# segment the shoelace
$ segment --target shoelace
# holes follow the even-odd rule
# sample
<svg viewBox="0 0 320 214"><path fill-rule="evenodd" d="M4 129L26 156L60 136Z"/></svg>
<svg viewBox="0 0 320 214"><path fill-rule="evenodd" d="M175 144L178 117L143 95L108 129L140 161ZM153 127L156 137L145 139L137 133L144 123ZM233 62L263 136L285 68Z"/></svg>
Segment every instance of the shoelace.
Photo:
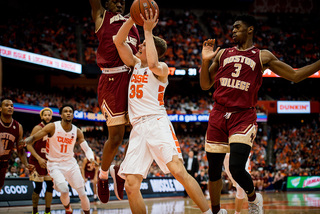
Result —
<svg viewBox="0 0 320 214"><path fill-rule="evenodd" d="M106 186L107 181L106 183L106 181L102 181L101 184L102 184L102 188L105 188Z"/></svg>
<svg viewBox="0 0 320 214"><path fill-rule="evenodd" d="M249 203L249 214L259 214L259 206L253 203Z"/></svg>

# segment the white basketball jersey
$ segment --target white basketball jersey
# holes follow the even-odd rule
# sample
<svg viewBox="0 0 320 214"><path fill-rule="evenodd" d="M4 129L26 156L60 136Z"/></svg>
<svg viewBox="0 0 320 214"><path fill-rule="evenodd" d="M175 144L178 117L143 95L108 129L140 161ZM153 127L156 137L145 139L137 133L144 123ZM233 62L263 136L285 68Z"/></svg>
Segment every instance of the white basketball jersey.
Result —
<svg viewBox="0 0 320 214"><path fill-rule="evenodd" d="M55 127L55 132L53 136L49 138L49 142L47 142L47 147L46 145L47 153L47 158L49 161L60 162L69 160L74 157L74 147L76 142L77 136L77 127L73 125L72 126L72 130L68 132L67 132L63 129L61 125L61 121L56 121L55 123L54 121Z"/></svg>
<svg viewBox="0 0 320 214"><path fill-rule="evenodd" d="M128 110L131 123L143 116L153 115L160 114L165 114L166 110L164 106L164 96L165 90L169 82L163 83L156 78L152 72L148 67L141 68L141 62L135 65L130 81L128 97L129 97L129 105Z"/></svg>

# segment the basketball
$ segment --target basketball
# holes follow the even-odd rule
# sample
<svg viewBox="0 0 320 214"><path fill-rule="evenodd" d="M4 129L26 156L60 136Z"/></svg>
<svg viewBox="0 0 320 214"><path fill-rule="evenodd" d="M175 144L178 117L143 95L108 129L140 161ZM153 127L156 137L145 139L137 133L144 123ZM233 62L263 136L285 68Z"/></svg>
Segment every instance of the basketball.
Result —
<svg viewBox="0 0 320 214"><path fill-rule="evenodd" d="M159 17L159 8L157 4L154 0L134 0L134 1L131 6L130 10L130 14L134 22L138 25L143 26L143 21L140 16L140 12L142 14L144 18L146 18L145 11L147 8L148 12L151 7L154 15L156 9L158 11L157 18Z"/></svg>

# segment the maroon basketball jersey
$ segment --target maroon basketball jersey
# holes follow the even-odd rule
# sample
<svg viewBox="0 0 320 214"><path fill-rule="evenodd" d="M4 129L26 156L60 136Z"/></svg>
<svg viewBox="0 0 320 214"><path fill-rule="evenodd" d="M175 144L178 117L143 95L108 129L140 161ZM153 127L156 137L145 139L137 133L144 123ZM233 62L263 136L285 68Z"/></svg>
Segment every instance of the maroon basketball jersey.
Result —
<svg viewBox="0 0 320 214"><path fill-rule="evenodd" d="M46 150L47 136L44 137L44 138L37 141L33 144L33 146L37 154L42 158L47 160L46 155ZM36 158L32 155L31 155L29 159L30 163L37 164L38 164L38 162ZM42 129L45 125L43 123L40 123L38 124Z"/></svg>
<svg viewBox="0 0 320 214"><path fill-rule="evenodd" d="M7 127L0 119L0 161L8 161L14 148L18 145L19 137L19 124L16 120L12 119L12 121Z"/></svg>
<svg viewBox="0 0 320 214"><path fill-rule="evenodd" d="M214 86L215 90L213 96L214 101L226 107L231 107L246 108L255 107L257 102L258 91L261 86L262 82L262 64L260 58L260 49L253 47L243 51L238 50L236 47L225 49L221 56L219 60L220 65L216 75L215 80Z"/></svg>
<svg viewBox="0 0 320 214"><path fill-rule="evenodd" d="M122 25L127 19L120 14L116 14L106 11L104 17L103 22L99 29L96 33L99 41L99 45L97 51L97 63L100 68L109 68L116 67L124 65L118 53L115 45L113 41L113 37L115 36ZM130 45L134 55L138 50L138 46L140 43L140 39L138 29L134 25L130 31L126 42Z"/></svg>

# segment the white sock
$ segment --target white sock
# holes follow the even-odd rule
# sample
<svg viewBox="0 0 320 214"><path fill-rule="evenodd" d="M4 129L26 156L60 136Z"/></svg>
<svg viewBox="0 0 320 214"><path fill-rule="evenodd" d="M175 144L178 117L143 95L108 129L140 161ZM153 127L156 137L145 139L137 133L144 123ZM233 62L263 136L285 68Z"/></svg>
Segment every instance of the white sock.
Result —
<svg viewBox="0 0 320 214"><path fill-rule="evenodd" d="M212 214L214 213L210 210L212 209L210 209L205 212L202 213L204 214Z"/></svg>
<svg viewBox="0 0 320 214"><path fill-rule="evenodd" d="M108 171L106 171L100 170L99 177L101 179L107 180L108 178Z"/></svg>

